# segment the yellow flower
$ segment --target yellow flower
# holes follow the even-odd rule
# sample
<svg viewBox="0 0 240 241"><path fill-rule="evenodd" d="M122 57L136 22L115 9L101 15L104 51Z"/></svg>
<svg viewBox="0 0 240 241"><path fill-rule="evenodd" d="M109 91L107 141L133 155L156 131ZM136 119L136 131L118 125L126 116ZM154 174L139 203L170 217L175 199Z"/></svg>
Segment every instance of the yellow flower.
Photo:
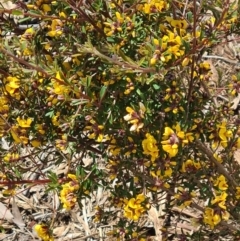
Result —
<svg viewBox="0 0 240 241"><path fill-rule="evenodd" d="M6 115L8 112L9 111L8 100L6 97L7 96L0 96L0 114L4 116L2 117L6 117L8 115Z"/></svg>
<svg viewBox="0 0 240 241"><path fill-rule="evenodd" d="M158 58L154 57L150 59L150 65L154 66L155 64L156 66L157 59Z"/></svg>
<svg viewBox="0 0 240 241"><path fill-rule="evenodd" d="M236 187L236 198L239 199L240 199L240 187Z"/></svg>
<svg viewBox="0 0 240 241"><path fill-rule="evenodd" d="M190 62L190 58L186 57L185 57L182 62L182 66L184 67L188 65Z"/></svg>
<svg viewBox="0 0 240 241"><path fill-rule="evenodd" d="M21 117L17 117L17 121L20 127L25 128L29 128L31 126L32 120L31 118L27 118L26 120L24 119L19 118Z"/></svg>
<svg viewBox="0 0 240 241"><path fill-rule="evenodd" d="M220 143L224 148L228 146L227 145L230 137L231 139L233 136L233 134L231 130L227 130L226 126L227 122L223 121L225 122L223 122L219 125L218 126L219 130L218 133L221 140Z"/></svg>
<svg viewBox="0 0 240 241"><path fill-rule="evenodd" d="M199 169L201 168L201 164L199 162L195 162L190 159L186 160L185 162L183 162L182 166L181 171L185 173L186 172L195 172Z"/></svg>
<svg viewBox="0 0 240 241"><path fill-rule="evenodd" d="M43 239L41 240L44 241L54 241L54 239L52 235L50 233L48 226L44 224L38 224L34 226L34 229L39 238Z"/></svg>
<svg viewBox="0 0 240 241"><path fill-rule="evenodd" d="M124 19L119 12L116 12L115 14L117 19L119 23L123 23L124 21Z"/></svg>
<svg viewBox="0 0 240 241"><path fill-rule="evenodd" d="M127 152L125 154L126 156L130 156L131 153L136 153L137 149L136 151L137 145L138 144L135 144L133 139L132 137L128 137L128 142L126 146Z"/></svg>
<svg viewBox="0 0 240 241"><path fill-rule="evenodd" d="M208 207L206 208L205 209L205 210L203 218L204 223L209 225L212 230L217 224L221 222L221 218L219 214L214 212L214 209Z"/></svg>
<svg viewBox="0 0 240 241"><path fill-rule="evenodd" d="M59 19L53 19L51 25L50 29L51 29L47 34L48 36L53 37L57 37L62 35L63 31L61 30L63 25L62 21Z"/></svg>
<svg viewBox="0 0 240 241"><path fill-rule="evenodd" d="M228 220L230 216L229 212L225 211L221 211L221 216L223 220L227 221Z"/></svg>
<svg viewBox="0 0 240 241"><path fill-rule="evenodd" d="M8 187L8 188L2 191L2 194L5 196L12 196L16 195L16 191L14 187Z"/></svg>
<svg viewBox="0 0 240 241"><path fill-rule="evenodd" d="M109 136L103 134L104 130L104 126L102 125L98 125L95 120L91 119L93 120L90 120L91 125L87 126L86 126L84 130L86 131L90 131L89 135L88 136L89 139L95 139L97 143L98 142L107 142L105 141L109 140Z"/></svg>
<svg viewBox="0 0 240 241"><path fill-rule="evenodd" d="M17 144L22 142L22 140L20 138L16 127L12 127L11 131L10 131L13 138L15 142L16 144L17 142Z"/></svg>
<svg viewBox="0 0 240 241"><path fill-rule="evenodd" d="M51 11L51 6L48 4L44 4L43 3L42 8L45 14L46 13Z"/></svg>
<svg viewBox="0 0 240 241"><path fill-rule="evenodd" d="M178 124L175 126L173 126L173 129L177 130L176 131L177 136L182 139L186 138L185 137L185 134L183 130L182 132L180 125Z"/></svg>
<svg viewBox="0 0 240 241"><path fill-rule="evenodd" d="M128 205L132 208L137 208L139 204L140 204L145 201L145 197L144 194L141 194L137 195L136 200L135 198L131 198L129 201Z"/></svg>
<svg viewBox="0 0 240 241"><path fill-rule="evenodd" d="M59 17L66 18L67 18L67 16L65 12L60 12L59 15Z"/></svg>
<svg viewBox="0 0 240 241"><path fill-rule="evenodd" d="M26 129L22 129L18 127L20 126L12 126L11 131L10 131L13 138L15 142L15 143L19 144L17 143L22 143L27 144L28 142L28 137L25 135L27 135L27 131Z"/></svg>
<svg viewBox="0 0 240 241"><path fill-rule="evenodd" d="M169 157L175 157L178 152L178 146L179 140L177 136L173 130L169 127L165 127L165 130L163 136L163 141L161 141L162 146L163 150L169 154Z"/></svg>
<svg viewBox="0 0 240 241"><path fill-rule="evenodd" d="M66 100L69 96L70 90L69 86L67 86L66 82L62 79L59 71L58 70L54 79L51 79L51 88L50 86L46 88L48 89L50 94L51 94L47 100L53 102L51 103L55 104L60 100ZM56 97L57 94L57 99Z"/></svg>
<svg viewBox="0 0 240 241"><path fill-rule="evenodd" d="M79 183L77 179L76 175L70 174L68 174L68 178L72 179L73 180L69 182L62 185L62 189L60 192L60 198L59 198L63 205L63 208L67 210L69 210L73 209L77 201L77 197L76 193L79 189L80 188Z"/></svg>
<svg viewBox="0 0 240 241"><path fill-rule="evenodd" d="M19 154L17 153L9 153L5 156L4 156L3 160L7 162L13 162L19 160Z"/></svg>
<svg viewBox="0 0 240 241"><path fill-rule="evenodd" d="M220 194L221 195L215 196L215 197L211 202L211 204L213 204L217 203L220 208L225 209L226 209L225 202L228 195L226 195L228 194L224 192Z"/></svg>
<svg viewBox="0 0 240 241"><path fill-rule="evenodd" d="M173 130L169 127L165 127L165 130L163 135L164 139L168 139L168 137L169 137L174 134L175 134Z"/></svg>
<svg viewBox="0 0 240 241"><path fill-rule="evenodd" d="M24 49L22 54L24 55L22 56L30 56L34 53L33 52L30 48L26 48Z"/></svg>
<svg viewBox="0 0 240 241"><path fill-rule="evenodd" d="M41 146L41 141L40 141L36 139L35 139L31 141L31 145L34 147L38 147Z"/></svg>
<svg viewBox="0 0 240 241"><path fill-rule="evenodd" d="M72 192L69 188L65 187L61 190L60 194L60 198L59 198L63 205L63 207L65 210L69 210L73 209L77 201L77 197L76 194Z"/></svg>
<svg viewBox="0 0 240 241"><path fill-rule="evenodd" d="M218 180L214 181L214 186L218 186L219 189L225 191L223 190L227 190L228 189L228 185L224 176L222 175L221 175L216 179Z"/></svg>
<svg viewBox="0 0 240 241"><path fill-rule="evenodd" d="M60 115L60 112L57 112L56 115L55 114L52 118L52 122L54 126L59 126L60 124L58 120Z"/></svg>
<svg viewBox="0 0 240 241"><path fill-rule="evenodd" d="M164 144L162 147L164 151L168 153L169 155L169 157L175 157L177 155L178 151L178 145L176 144L171 145L169 144ZM164 143L163 141L162 144Z"/></svg>
<svg viewBox="0 0 240 241"><path fill-rule="evenodd" d="M213 154L215 155L213 155L216 160L220 163L224 162L223 161L221 157L215 153Z"/></svg>
<svg viewBox="0 0 240 241"><path fill-rule="evenodd" d="M166 167L166 169L164 171L164 177L171 177L172 175L172 168L170 167Z"/></svg>
<svg viewBox="0 0 240 241"><path fill-rule="evenodd" d="M126 112L127 110L128 114L124 116L124 120L128 122L128 123L132 125L130 128L130 131L135 131L139 132L139 131L144 125L141 120L144 118L144 114L146 110L145 106L140 102L139 103L139 108L140 106L139 112L134 111L131 107L126 107Z"/></svg>
<svg viewBox="0 0 240 241"><path fill-rule="evenodd" d="M211 68L209 62L203 61L205 62L200 63L200 68L206 70L210 70Z"/></svg>
<svg viewBox="0 0 240 241"><path fill-rule="evenodd" d="M125 204L126 204L124 208L124 216L134 221L137 221L144 212L146 211L147 207L143 207L142 204L145 200L145 196L142 194L138 194L136 198L132 198L129 200L125 200Z"/></svg>
<svg viewBox="0 0 240 241"><path fill-rule="evenodd" d="M176 200L179 200L180 204L180 208L184 208L191 205L192 201L192 197L193 199L196 195L195 192L188 193L190 192L188 191L186 191L181 187L178 188L179 193L175 194L174 196Z"/></svg>
<svg viewBox="0 0 240 241"><path fill-rule="evenodd" d="M63 139L58 139L55 141L56 147L57 148L60 150L62 150L62 151L66 150L68 142L67 144L67 140L66 140L62 138Z"/></svg>
<svg viewBox="0 0 240 241"><path fill-rule="evenodd" d="M46 134L45 133L45 131L43 127L43 124L36 124L36 126L35 127L38 132L42 135Z"/></svg>
<svg viewBox="0 0 240 241"><path fill-rule="evenodd" d="M142 142L142 146L144 151L143 154L148 155L152 156L151 157L151 161L155 161L158 158L159 154L159 150L157 146L157 142L153 136L151 134L147 133L146 136L146 140L145 138Z"/></svg>
<svg viewBox="0 0 240 241"><path fill-rule="evenodd" d="M143 5L143 8L140 6L137 7L141 9L139 10L141 10L146 14L154 13L158 12L162 12L163 10L167 8L168 5L166 1L161 1L163 0L158 1L154 0L151 0L149 1Z"/></svg>
<svg viewBox="0 0 240 241"><path fill-rule="evenodd" d="M176 20L169 16L166 16L165 18L167 22L171 24L172 27L177 28L182 28L186 29L188 24L187 24L186 20L180 20L182 19Z"/></svg>
<svg viewBox="0 0 240 241"><path fill-rule="evenodd" d="M31 27L31 28L26 29L24 33L21 37L22 40L31 38L31 36L32 38L35 33L35 29Z"/></svg>
<svg viewBox="0 0 240 241"><path fill-rule="evenodd" d="M178 124L175 126L173 126L173 129L169 127L165 127L164 133L163 136L163 141L161 141L162 147L164 151L168 153L169 157L173 157L177 155L178 151L178 148L179 144L185 145L194 140L193 135L192 133L187 133L185 134L183 130L182 132L180 125ZM181 144L180 142L181 140Z"/></svg>
<svg viewBox="0 0 240 241"><path fill-rule="evenodd" d="M15 77L9 76L8 78L7 76L6 82L7 80L7 84L5 86L6 90L11 96L17 98L15 99L20 99L20 96L18 90L20 87L20 81L19 79Z"/></svg>
<svg viewBox="0 0 240 241"><path fill-rule="evenodd" d="M114 156L120 155L119 154L121 150L121 148L116 145L117 142L115 138L113 136L113 139L111 139L110 144L108 147L109 152Z"/></svg>

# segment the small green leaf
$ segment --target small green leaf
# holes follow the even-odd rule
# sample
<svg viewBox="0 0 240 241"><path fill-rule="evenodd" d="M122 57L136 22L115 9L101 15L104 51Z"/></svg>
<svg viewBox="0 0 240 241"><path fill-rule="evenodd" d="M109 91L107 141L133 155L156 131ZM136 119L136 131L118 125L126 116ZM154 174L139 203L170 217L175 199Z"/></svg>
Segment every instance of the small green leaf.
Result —
<svg viewBox="0 0 240 241"><path fill-rule="evenodd" d="M20 171L16 168L17 169L14 169L16 177L21 178L21 172L18 172Z"/></svg>
<svg viewBox="0 0 240 241"><path fill-rule="evenodd" d="M152 76L146 80L146 84L150 84L155 78L156 77Z"/></svg>
<svg viewBox="0 0 240 241"><path fill-rule="evenodd" d="M160 88L160 86L156 84L153 84L153 88L156 90L159 90Z"/></svg>
<svg viewBox="0 0 240 241"><path fill-rule="evenodd" d="M189 13L188 11L186 15L187 17L187 18L189 21L190 22L194 21L193 20L193 14L190 10Z"/></svg>
<svg viewBox="0 0 240 241"><path fill-rule="evenodd" d="M49 112L45 114L45 116L49 116L51 119L54 115L54 110L53 110L49 111Z"/></svg>
<svg viewBox="0 0 240 241"><path fill-rule="evenodd" d="M23 15L22 11L21 10L17 10L15 9L13 10L12 11L12 15L17 15L15 16Z"/></svg>
<svg viewBox="0 0 240 241"><path fill-rule="evenodd" d="M18 19L18 23L20 23L31 20L31 18L29 17L25 17L27 18L23 18L19 20Z"/></svg>
<svg viewBox="0 0 240 241"><path fill-rule="evenodd" d="M90 87L92 78L92 76L87 76L86 78L87 82L86 80L87 84L87 87Z"/></svg>
<svg viewBox="0 0 240 241"><path fill-rule="evenodd" d="M143 98L143 94L140 89L137 89L136 91L138 95L142 98Z"/></svg>
<svg viewBox="0 0 240 241"><path fill-rule="evenodd" d="M139 65L137 66L142 66L145 61L146 63L146 58L144 57L140 59L137 64Z"/></svg>
<svg viewBox="0 0 240 241"><path fill-rule="evenodd" d="M48 177L51 181L53 183L58 183L58 178L56 174L57 173L55 173L51 171L50 171L48 175Z"/></svg>
<svg viewBox="0 0 240 241"><path fill-rule="evenodd" d="M107 86L102 86L101 90L100 91L100 100L102 100L105 95L107 90Z"/></svg>
<svg viewBox="0 0 240 241"><path fill-rule="evenodd" d="M111 37L107 37L107 41L110 42L114 42L114 39Z"/></svg>
<svg viewBox="0 0 240 241"><path fill-rule="evenodd" d="M81 99L78 100L77 98L75 101L74 99L71 103L71 106L80 105L85 104L89 102L88 100L84 99L81 100Z"/></svg>
<svg viewBox="0 0 240 241"><path fill-rule="evenodd" d="M109 121L110 124L114 123L113 122L113 118L112 114L110 114Z"/></svg>
<svg viewBox="0 0 240 241"><path fill-rule="evenodd" d="M190 47L190 43L186 41L182 40L183 45L185 49L185 52L188 53L189 52L191 48Z"/></svg>
<svg viewBox="0 0 240 241"><path fill-rule="evenodd" d="M83 167L82 166L78 166L76 170L76 175L78 179L84 179L85 175L85 172Z"/></svg>

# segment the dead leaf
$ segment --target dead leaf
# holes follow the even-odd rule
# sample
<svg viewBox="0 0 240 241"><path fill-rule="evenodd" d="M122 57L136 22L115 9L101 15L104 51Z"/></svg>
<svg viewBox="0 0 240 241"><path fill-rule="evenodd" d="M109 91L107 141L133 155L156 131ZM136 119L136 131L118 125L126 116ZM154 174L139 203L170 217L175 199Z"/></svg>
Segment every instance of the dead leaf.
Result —
<svg viewBox="0 0 240 241"><path fill-rule="evenodd" d="M156 237L159 239L157 240L162 240L162 236L161 231L163 221L159 219L159 217L157 209L155 207L151 206L151 207L148 211L148 215L149 219L153 222L155 231L156 233Z"/></svg>
<svg viewBox="0 0 240 241"><path fill-rule="evenodd" d="M12 220L14 217L10 211L4 204L0 202L0 219L4 219L9 221L13 221Z"/></svg>
<svg viewBox="0 0 240 241"><path fill-rule="evenodd" d="M13 216L14 217L12 221L13 221L22 231L25 226L25 223L23 221L22 216L17 205L15 201L15 198L13 198L12 208L12 212Z"/></svg>
<svg viewBox="0 0 240 241"><path fill-rule="evenodd" d="M210 78L216 86L216 82L217 84L219 80L219 75L217 70L213 64L211 59L208 59L210 60L205 61L209 63L211 71L212 75L211 73L211 78Z"/></svg>
<svg viewBox="0 0 240 241"><path fill-rule="evenodd" d="M66 232L64 232L66 228L65 226L60 226L62 227L58 227L54 228L53 233L55 235L58 237L64 236L62 235Z"/></svg>
<svg viewBox="0 0 240 241"><path fill-rule="evenodd" d="M0 240L5 240L5 239L7 236L8 235L4 233L0 233Z"/></svg>
<svg viewBox="0 0 240 241"><path fill-rule="evenodd" d="M232 110L236 110L239 104L240 100L240 95L238 92L238 96L234 98L233 102L232 100L233 105L230 107Z"/></svg>

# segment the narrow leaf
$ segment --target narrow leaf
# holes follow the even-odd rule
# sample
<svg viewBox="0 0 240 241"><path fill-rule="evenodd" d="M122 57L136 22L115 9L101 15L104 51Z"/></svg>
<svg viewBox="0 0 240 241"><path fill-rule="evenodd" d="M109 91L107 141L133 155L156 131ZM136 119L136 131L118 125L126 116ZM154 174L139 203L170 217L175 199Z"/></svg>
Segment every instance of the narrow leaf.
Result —
<svg viewBox="0 0 240 241"><path fill-rule="evenodd" d="M100 100L102 100L105 95L107 90L107 86L103 86L100 91Z"/></svg>
<svg viewBox="0 0 240 241"><path fill-rule="evenodd" d="M14 217L10 211L4 204L0 202L0 219L4 219L9 221L13 221L12 220Z"/></svg>
<svg viewBox="0 0 240 241"><path fill-rule="evenodd" d="M18 10L14 9L13 11L12 9L12 13L11 11L12 15L20 16L18 15L23 15L22 11L20 10Z"/></svg>
<svg viewBox="0 0 240 241"><path fill-rule="evenodd" d="M12 212L12 213L14 217L12 221L13 221L22 231L25 226L25 223L23 221L22 216L16 203L14 198L13 197Z"/></svg>

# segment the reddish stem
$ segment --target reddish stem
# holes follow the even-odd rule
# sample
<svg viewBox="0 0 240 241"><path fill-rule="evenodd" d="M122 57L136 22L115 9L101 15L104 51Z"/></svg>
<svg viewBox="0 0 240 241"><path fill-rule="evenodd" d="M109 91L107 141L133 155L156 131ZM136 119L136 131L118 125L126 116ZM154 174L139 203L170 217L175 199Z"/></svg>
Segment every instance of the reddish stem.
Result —
<svg viewBox="0 0 240 241"><path fill-rule="evenodd" d="M49 179L46 179L42 180L26 180L10 181L0 181L0 185L10 186L11 185L24 184L28 183L33 184L44 184L49 183L52 181ZM62 178L58 180L58 183L61 183L66 182L72 180L68 178Z"/></svg>

